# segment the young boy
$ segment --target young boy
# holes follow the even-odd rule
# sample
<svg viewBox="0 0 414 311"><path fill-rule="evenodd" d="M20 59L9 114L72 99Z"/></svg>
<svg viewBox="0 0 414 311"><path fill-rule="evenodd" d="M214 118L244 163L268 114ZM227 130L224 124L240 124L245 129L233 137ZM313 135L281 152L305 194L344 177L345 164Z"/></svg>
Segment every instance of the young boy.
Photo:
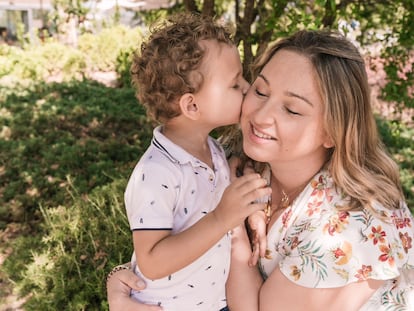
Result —
<svg viewBox="0 0 414 311"><path fill-rule="evenodd" d="M223 149L209 134L214 128L237 123L239 119L243 97L249 86L242 76L242 68L238 51L226 29L206 17L189 14L175 16L153 31L148 40L135 55L131 69L133 83L137 89L137 99L146 107L148 115L162 124L154 129L152 143L140 160L132 173L125 192L125 202L131 229L133 233L134 255L132 260L135 272L147 282L146 290L131 293L133 297L144 303L161 305L165 311L213 311L226 310L225 285L229 270L231 239L228 232L241 223L252 213L264 208L264 204L251 202L270 193L270 189L258 174L250 174L239 178L230 184L230 172Z"/></svg>

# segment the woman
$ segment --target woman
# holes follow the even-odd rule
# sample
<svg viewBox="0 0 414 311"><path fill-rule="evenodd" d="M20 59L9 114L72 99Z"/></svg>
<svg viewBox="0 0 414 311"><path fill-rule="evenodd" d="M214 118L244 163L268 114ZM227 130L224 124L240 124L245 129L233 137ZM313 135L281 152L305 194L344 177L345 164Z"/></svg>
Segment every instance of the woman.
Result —
<svg viewBox="0 0 414 311"><path fill-rule="evenodd" d="M268 50L255 65L256 79L245 98L241 118L241 128L243 135L243 150L248 157L258 162L267 163L272 191L267 210L249 221L259 241L266 229L267 248L265 252L262 243L254 248L253 262L260 250L261 256L259 264L264 280L260 276L258 270L247 265L251 258L250 246L244 228L237 228L234 233L231 269L227 286L229 308L234 311L249 310L397 310L414 310L414 281L413 218L403 200L397 166L385 152L379 139L370 104L370 94L363 60L355 47L341 36L323 31L301 31L279 42Z"/></svg>

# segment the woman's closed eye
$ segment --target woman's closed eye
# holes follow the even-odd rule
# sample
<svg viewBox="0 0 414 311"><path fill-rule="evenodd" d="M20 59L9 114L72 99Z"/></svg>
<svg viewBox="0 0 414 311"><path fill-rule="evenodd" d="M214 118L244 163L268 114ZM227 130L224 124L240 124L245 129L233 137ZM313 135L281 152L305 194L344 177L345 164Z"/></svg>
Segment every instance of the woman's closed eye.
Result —
<svg viewBox="0 0 414 311"><path fill-rule="evenodd" d="M301 114L287 107L285 107L285 109L289 114L296 115L301 115Z"/></svg>
<svg viewBox="0 0 414 311"><path fill-rule="evenodd" d="M264 93L262 93L257 87L255 90L256 95L257 95L261 97L267 97L268 95Z"/></svg>

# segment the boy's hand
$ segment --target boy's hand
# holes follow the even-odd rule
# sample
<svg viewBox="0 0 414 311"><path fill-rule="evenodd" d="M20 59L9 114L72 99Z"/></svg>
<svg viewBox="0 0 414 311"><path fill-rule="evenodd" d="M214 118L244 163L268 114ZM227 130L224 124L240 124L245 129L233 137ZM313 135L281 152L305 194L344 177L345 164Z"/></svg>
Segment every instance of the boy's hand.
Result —
<svg viewBox="0 0 414 311"><path fill-rule="evenodd" d="M221 200L216 208L213 212L219 221L229 230L244 222L247 217L257 211L264 209L266 204L259 202L259 199L271 194L271 188L267 186L267 181L258 174L256 173L250 173L236 179L227 187L222 196Z"/></svg>

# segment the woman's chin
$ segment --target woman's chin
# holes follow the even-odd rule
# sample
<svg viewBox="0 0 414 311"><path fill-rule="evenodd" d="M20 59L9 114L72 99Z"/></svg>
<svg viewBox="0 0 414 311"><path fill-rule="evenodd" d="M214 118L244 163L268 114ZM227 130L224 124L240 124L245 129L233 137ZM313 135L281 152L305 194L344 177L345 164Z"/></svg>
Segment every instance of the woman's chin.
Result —
<svg viewBox="0 0 414 311"><path fill-rule="evenodd" d="M247 146L245 143L243 146L244 153L250 158L256 161L263 162L267 162L268 158L267 160L266 157L263 156L263 151L258 149L259 148L252 148L251 146Z"/></svg>

